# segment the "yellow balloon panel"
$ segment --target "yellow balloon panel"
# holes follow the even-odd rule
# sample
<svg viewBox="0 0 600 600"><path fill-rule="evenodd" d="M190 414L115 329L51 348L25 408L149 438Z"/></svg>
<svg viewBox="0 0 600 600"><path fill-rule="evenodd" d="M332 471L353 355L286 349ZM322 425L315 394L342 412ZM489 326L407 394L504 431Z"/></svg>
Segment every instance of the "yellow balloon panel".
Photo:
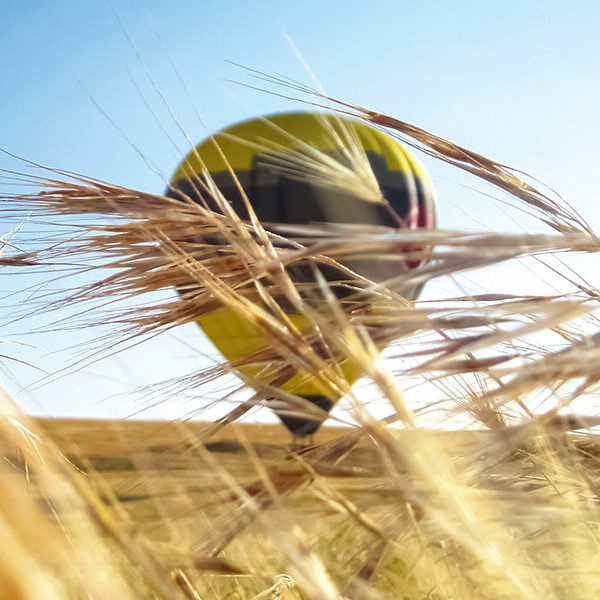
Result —
<svg viewBox="0 0 600 600"><path fill-rule="evenodd" d="M229 308L223 307L200 318L196 321L214 345L228 361L234 363L252 359L251 357L262 350L269 350L272 341L265 332L249 318ZM327 383L327 374L321 377L314 375L303 369L298 369L295 374L280 387L284 391L301 396L321 394L330 397L340 396ZM349 386L356 382L362 374L362 369L356 361L345 359L334 366ZM269 365L253 364L249 366L241 366L237 369L244 375L249 378L262 380L265 384L269 384L269 377L261 378L261 373L268 372ZM292 314L288 317L296 327L303 331L312 326L309 320L304 315Z"/></svg>
<svg viewBox="0 0 600 600"><path fill-rule="evenodd" d="M381 131L356 120L317 113L285 113L246 121L218 132L206 140L186 156L172 178L172 182L191 178L205 171L212 173L234 170L250 170L255 156L262 152L300 150L310 147L326 152L337 150L341 147L357 144L364 152L372 152L383 156L389 170L411 174L424 179L428 177L423 167L417 159L393 138Z"/></svg>

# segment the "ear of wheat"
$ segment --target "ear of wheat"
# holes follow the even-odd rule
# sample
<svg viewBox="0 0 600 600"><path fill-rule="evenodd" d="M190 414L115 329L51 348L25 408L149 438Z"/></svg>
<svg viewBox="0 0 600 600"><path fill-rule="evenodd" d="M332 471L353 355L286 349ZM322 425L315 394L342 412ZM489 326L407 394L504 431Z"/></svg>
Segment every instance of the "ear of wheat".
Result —
<svg viewBox="0 0 600 600"><path fill-rule="evenodd" d="M84 499L95 530L89 534L90 548L107 543L120 550L105 562L105 550L95 552L112 583L141 596L150 588L155 597L224 597L235 589L243 597L297 593L272 584L276 574L286 573L308 598L589 598L597 596L600 585L596 564L598 511L596 441L590 433L571 433L598 425L595 417L564 412L576 400L593 393L597 380L596 287L573 276L565 277L565 291L549 295L468 294L415 305L396 291L440 278L526 257L537 257L541 269L547 257L598 252L598 239L582 218L567 205L517 178L517 172L399 120L340 102L341 110L397 131L412 144L499 187L534 212L552 231L547 234L470 233L308 223L270 229L250 212L245 219L230 209L219 187L204 179L206 204L139 192L62 171L24 179L40 190L5 198L4 212L61 222L81 216L61 242L29 254L12 254L10 264L79 265L90 281L47 307L105 305L93 319L115 325L114 340L125 345L204 317L223 305L252 323L271 343L224 364L222 370L235 370L257 393L220 422L202 431L180 425L189 442L186 467L215 473L219 484L207 486L210 496L179 481L168 499L152 496L163 538L178 546L177 561L130 531L117 504L100 519L97 498L76 484L74 505ZM347 414L354 427L331 441L286 459L283 452L264 460L241 428L236 430L246 471L236 462L222 462L202 444L253 406L263 403L292 415L316 417L295 394L280 386L300 369L347 397ZM353 276L359 295L349 311L317 272L310 284L328 310L314 308L288 274L300 262L340 267L357 257L391 261L401 246L418 266L385 283ZM303 152L275 165L285 174L341 189L350 186L371 201L378 202L364 161L352 168ZM351 356L376 387L356 391L331 356ZM417 379L442 395L415 408L404 400L402 381ZM29 549L41 581L59 598L58 580L47 567L47 547ZM422 427L431 411L480 429L434 432ZM145 293L175 288L191 290L181 298L145 303ZM283 296L311 326L300 329L281 308ZM191 388L218 374L214 369L172 384ZM388 402L384 419L368 408L371 393ZM396 340L397 362L380 360L379 349ZM49 527L63 523L61 512L35 517ZM93 589L92 575L64 585ZM61 466L59 482L79 477ZM20 548L27 548L27 530L6 534L23 537ZM144 485L151 489L155 478L140 471ZM42 471L61 458L34 463ZM345 140L350 164L354 159L351 140ZM3 574L2 586L13 585L9 572ZM10 518L13 503L0 508ZM218 252L207 240L219 238ZM114 300L130 300L124 309ZM406 341L418 335L418 346Z"/></svg>

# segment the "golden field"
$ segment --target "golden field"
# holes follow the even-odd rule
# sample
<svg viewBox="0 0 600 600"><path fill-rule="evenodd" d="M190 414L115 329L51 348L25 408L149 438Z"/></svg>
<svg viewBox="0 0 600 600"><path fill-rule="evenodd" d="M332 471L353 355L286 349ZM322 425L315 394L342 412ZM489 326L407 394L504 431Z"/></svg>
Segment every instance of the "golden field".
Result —
<svg viewBox="0 0 600 600"><path fill-rule="evenodd" d="M329 589L331 597L424 598L435 587L429 598L513 598L522 587L535 597L589 598L596 588L594 565L578 562L593 550L595 508L592 479L600 472L596 437L568 433L556 427L534 434L516 429L499 435L488 431L397 431L382 449L367 432L325 427L318 434L315 448L296 456L288 453L289 435L278 425L232 425L205 440L213 424L55 419L22 419L18 422L36 437L34 456L21 437L2 436L5 464L2 482L15 488L26 482L26 495L34 500L34 506L22 505L54 536L56 522L64 533L75 527L83 539L67 535L73 548L102 545L110 566L126 572L112 581L128 588L118 597L227 598L236 599L321 597ZM93 553L85 583L92 588L102 554ZM406 453L422 467L429 460L430 473L417 472ZM581 579L580 591L574 590L566 572ZM45 563L42 543L33 556ZM63 498L65 477L69 488L73 498ZM477 553L488 553L488 564L476 559ZM165 589L155 590L158 576ZM47 478L55 469L58 480ZM507 565L522 572L504 571ZM80 597L71 590L65 597ZM315 589L305 587L312 578ZM15 424L4 423L5 432Z"/></svg>

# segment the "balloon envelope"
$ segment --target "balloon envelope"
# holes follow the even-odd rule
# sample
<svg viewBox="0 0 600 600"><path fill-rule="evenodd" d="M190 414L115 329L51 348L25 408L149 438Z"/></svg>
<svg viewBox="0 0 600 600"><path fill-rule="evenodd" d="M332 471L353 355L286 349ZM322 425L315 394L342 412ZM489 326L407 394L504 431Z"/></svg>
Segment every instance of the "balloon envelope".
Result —
<svg viewBox="0 0 600 600"><path fill-rule="evenodd" d="M285 234L291 226L305 226L302 235L310 235L310 227L320 224L368 225L411 229L435 227L435 200L432 184L422 165L401 143L378 129L351 119L318 113L286 113L251 120L226 128L199 144L180 164L171 180L168 195L200 204L217 212L226 213L215 189L242 220L249 221L255 216L267 231ZM274 341L250 314L224 305L198 318L197 322L218 350L248 379L274 384L268 368L260 363L260 352L268 352ZM400 248L397 260L379 260L361 256L358 248L356 255L339 261L338 265L300 261L286 267L287 274L305 299L314 306L320 294L315 269L319 270L342 307L356 293L356 276L375 282L384 282L415 268L419 263L404 259ZM341 393L321 377L303 368L293 368L276 383L281 391L309 401L317 410L304 415L302 410L275 409L282 421L293 434L301 436L314 434ZM330 356L339 372L350 386L362 375L364 368L350 357ZM301 331L309 330L313 324L281 294L276 300L293 324ZM414 285L397 290L408 300L416 300L422 286ZM217 236L202 236L199 231L199 240L215 245L216 253L225 242Z"/></svg>

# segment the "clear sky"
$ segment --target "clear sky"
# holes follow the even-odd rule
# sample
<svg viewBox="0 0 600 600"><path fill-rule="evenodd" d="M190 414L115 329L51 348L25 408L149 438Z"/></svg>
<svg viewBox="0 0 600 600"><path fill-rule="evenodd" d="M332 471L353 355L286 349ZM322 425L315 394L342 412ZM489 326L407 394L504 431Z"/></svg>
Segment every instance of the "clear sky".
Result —
<svg viewBox="0 0 600 600"><path fill-rule="evenodd" d="M285 38L289 36L326 90L332 95L409 121L497 160L519 168L557 189L595 225L600 225L598 202L600 139L600 35L600 3L544 1L484 2L403 1L205 2L192 1L62 2L25 0L0 2L0 82L0 147L25 158L146 191L161 192L180 158L161 129L165 128L185 152L186 143L153 85L152 79L191 138L199 142L209 131L258 114L301 108L300 104L228 82L254 83L248 73L226 61L233 61L269 73L280 73L310 84L308 74ZM29 411L46 414L125 416L144 404L132 404L132 388L208 365L200 351L211 351L191 325L187 330L85 369L44 387L29 387L39 376L33 369L4 362L2 379ZM519 222L499 204L470 188L495 193L491 189L423 157L438 190L440 226L451 228L518 230ZM50 371L70 363L69 355L55 351L86 339L78 333L26 336L29 324L21 323L0 330L0 340L29 342L34 348L4 345L2 350ZM193 409L196 401L173 400L145 416L176 416ZM13 273L0 284L0 291L13 290L32 282ZM0 156L0 167L14 168L16 163ZM10 301L4 300L3 316L10 314Z"/></svg>

